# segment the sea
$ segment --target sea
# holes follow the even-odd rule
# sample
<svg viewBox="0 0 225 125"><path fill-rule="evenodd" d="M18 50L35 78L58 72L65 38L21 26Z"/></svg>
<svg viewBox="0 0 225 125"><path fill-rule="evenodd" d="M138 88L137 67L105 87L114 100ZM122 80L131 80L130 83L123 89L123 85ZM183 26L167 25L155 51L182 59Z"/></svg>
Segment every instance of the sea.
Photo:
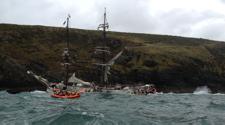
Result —
<svg viewBox="0 0 225 125"><path fill-rule="evenodd" d="M10 94L5 91L0 91L0 125L225 125L225 94L211 94L206 90L202 90L200 89L193 93L176 94L174 93L160 93L148 95L132 95L124 93L115 92L93 93L82 94L79 99L61 99L51 98L49 94L43 91L25 92L17 94Z"/></svg>

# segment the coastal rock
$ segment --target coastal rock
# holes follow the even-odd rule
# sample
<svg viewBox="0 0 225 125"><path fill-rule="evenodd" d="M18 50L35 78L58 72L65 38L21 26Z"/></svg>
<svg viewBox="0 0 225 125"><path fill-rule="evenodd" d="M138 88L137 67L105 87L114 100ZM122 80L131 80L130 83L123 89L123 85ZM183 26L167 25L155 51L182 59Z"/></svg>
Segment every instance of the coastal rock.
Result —
<svg viewBox="0 0 225 125"><path fill-rule="evenodd" d="M16 61L9 57L8 56L0 55L0 87L2 88L15 90L16 91L17 89L30 90L39 88L40 89L44 89L37 81L26 73L26 69L22 66L16 62Z"/></svg>

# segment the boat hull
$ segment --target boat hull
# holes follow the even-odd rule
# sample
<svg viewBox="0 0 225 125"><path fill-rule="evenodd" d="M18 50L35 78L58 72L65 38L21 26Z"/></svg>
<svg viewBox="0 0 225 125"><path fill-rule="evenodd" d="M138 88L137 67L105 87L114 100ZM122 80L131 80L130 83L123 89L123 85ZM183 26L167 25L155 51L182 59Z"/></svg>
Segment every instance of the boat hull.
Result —
<svg viewBox="0 0 225 125"><path fill-rule="evenodd" d="M55 98L68 99L73 99L80 98L80 94L70 95L62 95L52 94L51 97Z"/></svg>

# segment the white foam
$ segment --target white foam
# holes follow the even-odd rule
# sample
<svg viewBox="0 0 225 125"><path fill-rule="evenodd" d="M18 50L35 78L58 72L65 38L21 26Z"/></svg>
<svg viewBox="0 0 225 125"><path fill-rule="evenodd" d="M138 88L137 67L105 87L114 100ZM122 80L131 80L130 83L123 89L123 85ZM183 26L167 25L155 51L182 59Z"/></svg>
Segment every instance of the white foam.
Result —
<svg viewBox="0 0 225 125"><path fill-rule="evenodd" d="M82 112L82 115L87 115L87 112Z"/></svg>
<svg viewBox="0 0 225 125"><path fill-rule="evenodd" d="M199 86L201 87L197 87L195 91L192 93L197 95L206 94L210 94L211 92L211 90L206 86Z"/></svg>
<svg viewBox="0 0 225 125"><path fill-rule="evenodd" d="M36 90L30 93L35 94L42 94L46 93L46 91L42 91Z"/></svg>
<svg viewBox="0 0 225 125"><path fill-rule="evenodd" d="M103 118L104 116L104 114L96 112L89 112L91 113L85 112L80 113L83 115L91 116L100 117L98 118Z"/></svg>
<svg viewBox="0 0 225 125"><path fill-rule="evenodd" d="M216 93L213 95L225 95L225 94L221 93Z"/></svg>
<svg viewBox="0 0 225 125"><path fill-rule="evenodd" d="M165 94L162 92L156 92L156 94Z"/></svg>

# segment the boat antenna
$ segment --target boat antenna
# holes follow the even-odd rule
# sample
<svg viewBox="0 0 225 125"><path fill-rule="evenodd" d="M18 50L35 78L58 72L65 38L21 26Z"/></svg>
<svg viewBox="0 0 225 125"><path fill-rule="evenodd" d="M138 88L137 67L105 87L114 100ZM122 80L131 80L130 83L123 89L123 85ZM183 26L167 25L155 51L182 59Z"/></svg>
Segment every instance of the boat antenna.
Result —
<svg viewBox="0 0 225 125"><path fill-rule="evenodd" d="M69 85L68 84L69 69L70 62L68 61L70 60L69 55L70 57L69 52L69 22L71 17L69 13L66 20L63 24L65 25L66 23L66 48L64 50L63 54L63 58L65 70L65 76L66 74L64 82L65 86Z"/></svg>

